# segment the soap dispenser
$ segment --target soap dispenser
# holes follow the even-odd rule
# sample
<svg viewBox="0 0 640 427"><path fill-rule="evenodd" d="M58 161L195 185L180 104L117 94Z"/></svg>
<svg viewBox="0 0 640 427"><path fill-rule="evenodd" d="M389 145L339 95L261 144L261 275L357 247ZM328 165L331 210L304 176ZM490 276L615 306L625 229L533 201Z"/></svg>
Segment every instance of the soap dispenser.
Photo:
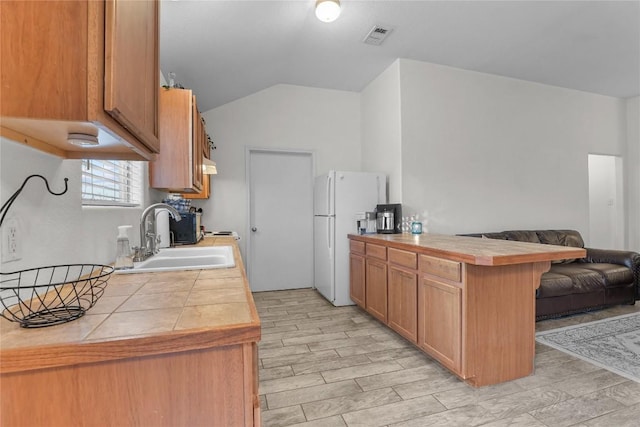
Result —
<svg viewBox="0 0 640 427"><path fill-rule="evenodd" d="M128 234L128 229L133 227L130 225L124 225L118 227L115 268L116 270L131 269L133 268L133 256L132 251L130 245Z"/></svg>

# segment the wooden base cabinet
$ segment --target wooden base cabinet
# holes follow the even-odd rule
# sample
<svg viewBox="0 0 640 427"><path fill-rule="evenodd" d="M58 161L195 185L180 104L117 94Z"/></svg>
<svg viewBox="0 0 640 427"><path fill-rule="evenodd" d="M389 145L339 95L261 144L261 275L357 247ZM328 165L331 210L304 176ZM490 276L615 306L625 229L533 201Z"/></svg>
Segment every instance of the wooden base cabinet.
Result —
<svg viewBox="0 0 640 427"><path fill-rule="evenodd" d="M362 308L366 308L365 282L366 278L365 248L365 244L362 242L350 241L350 297L356 304Z"/></svg>
<svg viewBox="0 0 640 427"><path fill-rule="evenodd" d="M532 248L506 243L489 242L487 250L480 239L467 240L453 236L351 236L351 282L353 295L365 294L365 310L413 343L472 386L485 386L524 377L532 373L535 353L535 290L540 284L540 276L550 268L550 260L561 258L565 249L549 249ZM365 265L364 286L362 278L362 254L352 249L365 245Z"/></svg>
<svg viewBox="0 0 640 427"><path fill-rule="evenodd" d="M359 307L366 308L365 289L365 277L366 271L365 262L365 258L359 255L351 254L350 257L350 274L351 280L350 293L350 297Z"/></svg>
<svg viewBox="0 0 640 427"><path fill-rule="evenodd" d="M417 265L417 254L413 252L392 248L388 248L389 271L388 282L388 325L397 332L413 343L417 343L417 333L418 329L417 314L418 307L417 286L418 282Z"/></svg>
<svg viewBox="0 0 640 427"><path fill-rule="evenodd" d="M462 288L438 281L423 276L418 291L418 346L435 358L445 366L460 376L464 378L461 365L462 329L461 317L462 309Z"/></svg>
<svg viewBox="0 0 640 427"><path fill-rule="evenodd" d="M463 308L462 304L464 279L463 274L463 265L458 262L420 254L419 261L419 267L421 276L418 294L418 316L419 328L418 346L462 378L466 378L462 363L462 316Z"/></svg>
<svg viewBox="0 0 640 427"><path fill-rule="evenodd" d="M383 261L367 258L366 261L366 310L372 315L385 323L387 322L387 264Z"/></svg>
<svg viewBox="0 0 640 427"><path fill-rule="evenodd" d="M372 315L385 323L387 322L387 247L380 245L365 243L365 253L366 257L365 264L365 280L366 284L365 289L365 309Z"/></svg>
<svg viewBox="0 0 640 427"><path fill-rule="evenodd" d="M409 271L392 266L389 266L388 294L388 326L412 342L416 344L418 336L418 329L417 314L418 310L417 279L418 275L414 272Z"/></svg>
<svg viewBox="0 0 640 427"><path fill-rule="evenodd" d="M260 426L260 413L257 370L257 344L253 342L168 354L155 355L21 372L2 374L0 391L2 411L1 426L150 426L163 427L186 426Z"/></svg>

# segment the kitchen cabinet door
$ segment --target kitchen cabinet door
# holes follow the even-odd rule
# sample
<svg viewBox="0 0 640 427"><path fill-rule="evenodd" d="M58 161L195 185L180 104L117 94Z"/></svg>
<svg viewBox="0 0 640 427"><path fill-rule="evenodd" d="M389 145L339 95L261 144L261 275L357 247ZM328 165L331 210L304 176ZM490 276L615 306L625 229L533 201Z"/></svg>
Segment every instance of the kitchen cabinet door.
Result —
<svg viewBox="0 0 640 427"><path fill-rule="evenodd" d="M365 298L366 306L366 310L372 315L385 323L387 322L387 266L386 262L367 257L365 262L366 264L366 294Z"/></svg>
<svg viewBox="0 0 640 427"><path fill-rule="evenodd" d="M365 279L366 275L365 258L360 255L351 253L350 256L350 297L359 307L366 308L365 300Z"/></svg>
<svg viewBox="0 0 640 427"><path fill-rule="evenodd" d="M202 159L210 159L210 148L206 131L206 124L204 119L198 111L198 116L200 123L199 127L200 129L199 134L200 140L198 143L202 152ZM195 193L183 193L182 196L189 199L209 199L211 192L210 188L211 182L210 183L211 175L202 173L202 191ZM199 170L204 171L204 165L200 164Z"/></svg>
<svg viewBox="0 0 640 427"><path fill-rule="evenodd" d="M418 291L418 345L434 358L441 362L444 366L461 375L462 323L461 319L462 307L462 288L426 276L422 276Z"/></svg>
<svg viewBox="0 0 640 427"><path fill-rule="evenodd" d="M194 95L192 105L193 110L192 114L193 122L192 150L193 154L192 169L193 167L193 187L202 190L203 184L203 147L205 139L205 130L203 121L200 113L197 108L196 98Z"/></svg>
<svg viewBox="0 0 640 427"><path fill-rule="evenodd" d="M203 151L202 146L205 130L198 111L195 98L191 90L174 88L166 89L160 88L160 148L161 152L154 161L149 164L150 187L167 191L185 193L198 193L202 191L203 173Z"/></svg>
<svg viewBox="0 0 640 427"><path fill-rule="evenodd" d="M417 273L390 265L389 269L388 292L388 325L397 332L412 342L417 343L417 328L418 324L417 311L417 285L418 277Z"/></svg>
<svg viewBox="0 0 640 427"><path fill-rule="evenodd" d="M134 135L148 143L156 152L159 148L157 117L158 113L158 94L159 80L158 51L159 5L154 1L141 1L107 0L105 14L105 86L104 109Z"/></svg>

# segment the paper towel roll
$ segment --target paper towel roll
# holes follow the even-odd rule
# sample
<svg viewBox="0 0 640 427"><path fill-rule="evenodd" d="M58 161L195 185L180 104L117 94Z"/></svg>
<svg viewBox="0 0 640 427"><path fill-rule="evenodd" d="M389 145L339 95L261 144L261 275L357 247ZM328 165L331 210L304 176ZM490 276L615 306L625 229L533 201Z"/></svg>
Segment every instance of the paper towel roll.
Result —
<svg viewBox="0 0 640 427"><path fill-rule="evenodd" d="M165 209L160 210L156 210L156 229L157 233L160 238L160 241L157 246L159 248L166 248L170 246L170 237L169 216L169 212Z"/></svg>

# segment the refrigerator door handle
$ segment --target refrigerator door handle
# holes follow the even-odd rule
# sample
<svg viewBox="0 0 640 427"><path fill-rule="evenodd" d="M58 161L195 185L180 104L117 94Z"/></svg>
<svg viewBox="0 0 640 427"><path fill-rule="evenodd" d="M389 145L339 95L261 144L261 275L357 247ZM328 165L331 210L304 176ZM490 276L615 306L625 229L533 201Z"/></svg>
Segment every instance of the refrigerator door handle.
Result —
<svg viewBox="0 0 640 427"><path fill-rule="evenodd" d="M331 228L332 221L329 221L329 225L327 228L327 239L329 256L331 257L332 247L332 241L331 236L332 238L332 232Z"/></svg>
<svg viewBox="0 0 640 427"><path fill-rule="evenodd" d="M330 216L333 212L331 208L331 190L332 176L328 174L327 179L326 193L327 197L327 212Z"/></svg>

